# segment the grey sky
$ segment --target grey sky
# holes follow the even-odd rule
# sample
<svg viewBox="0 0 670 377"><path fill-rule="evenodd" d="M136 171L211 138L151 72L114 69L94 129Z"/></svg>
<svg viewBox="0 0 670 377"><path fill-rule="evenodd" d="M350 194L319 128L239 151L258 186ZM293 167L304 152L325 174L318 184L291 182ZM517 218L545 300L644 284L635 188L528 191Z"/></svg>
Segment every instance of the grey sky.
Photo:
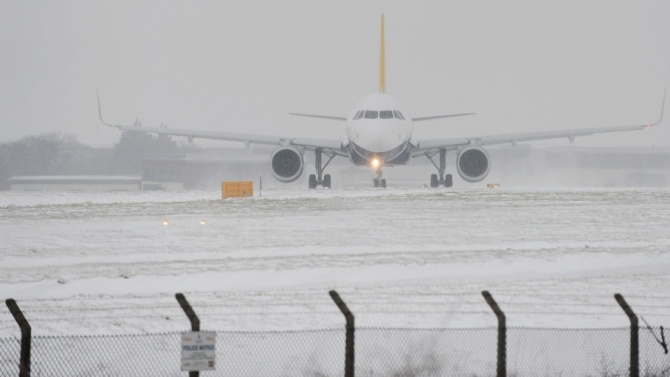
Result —
<svg viewBox="0 0 670 377"><path fill-rule="evenodd" d="M359 1L270 0L238 1L48 1L0 0L0 141L14 140L34 133L61 132L74 135L83 143L108 146L118 141L119 133L98 123L95 89L100 88L106 121L131 124L137 116L147 127L165 123L169 127L313 137L344 138L342 123L289 117L288 111L346 116L359 97L377 91L380 12L386 15L387 89L404 103L415 117L476 110L479 116L416 124L416 137L476 136L483 134L644 123L657 120L664 88L670 87L670 1ZM662 125L650 131L577 138L576 146L670 146L670 114ZM563 140L538 145L567 145Z"/></svg>

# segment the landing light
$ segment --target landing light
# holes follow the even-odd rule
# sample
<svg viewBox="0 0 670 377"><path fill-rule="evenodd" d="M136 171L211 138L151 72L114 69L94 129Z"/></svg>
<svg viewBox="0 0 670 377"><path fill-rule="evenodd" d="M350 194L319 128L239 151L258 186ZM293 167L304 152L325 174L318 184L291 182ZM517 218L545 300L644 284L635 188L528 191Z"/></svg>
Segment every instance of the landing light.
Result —
<svg viewBox="0 0 670 377"><path fill-rule="evenodd" d="M380 160L377 158L373 158L375 159L372 159L371 163L372 167L377 168L380 166Z"/></svg>
<svg viewBox="0 0 670 377"><path fill-rule="evenodd" d="M204 219L199 221L200 225L205 225L206 223Z"/></svg>
<svg viewBox="0 0 670 377"><path fill-rule="evenodd" d="M167 226L169 223L167 219L163 219L165 220L162 220L161 224L165 226Z"/></svg>

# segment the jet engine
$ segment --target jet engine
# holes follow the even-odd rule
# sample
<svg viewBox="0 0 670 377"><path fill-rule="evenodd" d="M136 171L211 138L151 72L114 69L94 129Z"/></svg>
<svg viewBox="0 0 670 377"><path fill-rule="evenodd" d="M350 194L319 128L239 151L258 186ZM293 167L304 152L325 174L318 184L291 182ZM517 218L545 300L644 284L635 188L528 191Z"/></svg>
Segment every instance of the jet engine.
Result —
<svg viewBox="0 0 670 377"><path fill-rule="evenodd" d="M281 182L292 182L298 179L301 175L303 170L304 162L302 153L295 148L289 147L283 147L274 151L271 158L271 164L274 177Z"/></svg>
<svg viewBox="0 0 670 377"><path fill-rule="evenodd" d="M457 158L457 169L461 178L469 182L479 182L486 178L490 169L490 159L487 151L479 147L469 147L460 151Z"/></svg>

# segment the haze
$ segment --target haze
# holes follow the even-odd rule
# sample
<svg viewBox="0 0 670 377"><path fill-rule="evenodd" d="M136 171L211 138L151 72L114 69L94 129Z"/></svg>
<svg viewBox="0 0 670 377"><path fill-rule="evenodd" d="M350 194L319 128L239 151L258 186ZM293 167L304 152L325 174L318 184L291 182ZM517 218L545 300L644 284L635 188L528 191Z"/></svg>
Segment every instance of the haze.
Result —
<svg viewBox="0 0 670 377"><path fill-rule="evenodd" d="M147 127L165 123L167 127L235 131L291 136L342 138L341 123L288 117L290 111L346 116L359 97L377 91L380 13L386 13L387 88L417 116L476 111L477 116L416 125L416 137L476 136L484 134L647 123L657 120L664 89L670 86L670 1L457 2L447 1L355 1L319 2L303 0L279 1L52 1L48 2L0 0L0 143L30 135L57 132L76 136L80 142L100 146L117 143L120 132L101 126L98 119L95 89L100 88L106 121L131 125L137 116ZM578 146L605 146L670 147L670 126L667 121L650 131L577 138ZM564 140L544 142L535 145L566 145Z"/></svg>

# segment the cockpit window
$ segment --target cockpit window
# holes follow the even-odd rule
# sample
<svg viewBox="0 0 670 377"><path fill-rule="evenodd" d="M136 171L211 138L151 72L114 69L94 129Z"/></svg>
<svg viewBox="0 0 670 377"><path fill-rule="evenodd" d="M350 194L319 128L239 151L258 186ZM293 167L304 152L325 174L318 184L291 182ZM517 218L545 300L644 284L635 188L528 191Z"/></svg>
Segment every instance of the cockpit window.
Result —
<svg viewBox="0 0 670 377"><path fill-rule="evenodd" d="M364 115L365 119L377 119L378 117L378 111L374 111L366 110Z"/></svg>
<svg viewBox="0 0 670 377"><path fill-rule="evenodd" d="M384 119L394 119L405 120L405 119L401 112L396 110L384 110L380 111L370 110L360 110L354 115L353 120L357 120L362 118L369 119L375 119L379 118Z"/></svg>
<svg viewBox="0 0 670 377"><path fill-rule="evenodd" d="M398 111L395 111L394 109L393 114L396 119L405 120L405 119L402 114Z"/></svg>
<svg viewBox="0 0 670 377"><path fill-rule="evenodd" d="M380 118L383 119L393 119L393 111L389 110L385 110L387 111L380 111Z"/></svg>

